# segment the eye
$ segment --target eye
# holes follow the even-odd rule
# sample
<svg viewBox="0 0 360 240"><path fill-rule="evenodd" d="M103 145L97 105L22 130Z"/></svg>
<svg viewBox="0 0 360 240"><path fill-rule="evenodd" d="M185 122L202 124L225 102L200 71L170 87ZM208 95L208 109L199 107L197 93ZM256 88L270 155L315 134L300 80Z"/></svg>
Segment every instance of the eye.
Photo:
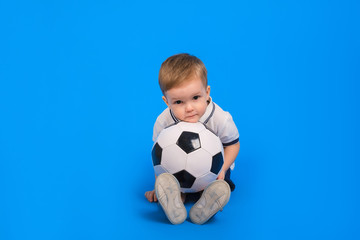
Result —
<svg viewBox="0 0 360 240"><path fill-rule="evenodd" d="M197 95L192 98L195 100L197 100L201 97Z"/></svg>
<svg viewBox="0 0 360 240"><path fill-rule="evenodd" d="M181 104L183 102L180 100L178 100L173 103L175 104Z"/></svg>

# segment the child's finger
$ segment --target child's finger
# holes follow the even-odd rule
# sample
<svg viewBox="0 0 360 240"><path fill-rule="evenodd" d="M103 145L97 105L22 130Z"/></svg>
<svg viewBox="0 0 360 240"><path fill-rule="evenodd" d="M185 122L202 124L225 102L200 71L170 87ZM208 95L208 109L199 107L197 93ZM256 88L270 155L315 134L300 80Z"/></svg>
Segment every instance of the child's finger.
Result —
<svg viewBox="0 0 360 240"><path fill-rule="evenodd" d="M155 193L154 194L154 201L157 202L158 201Z"/></svg>
<svg viewBox="0 0 360 240"><path fill-rule="evenodd" d="M146 191L145 196L149 202L152 202L153 198L151 194L151 192L147 192Z"/></svg>

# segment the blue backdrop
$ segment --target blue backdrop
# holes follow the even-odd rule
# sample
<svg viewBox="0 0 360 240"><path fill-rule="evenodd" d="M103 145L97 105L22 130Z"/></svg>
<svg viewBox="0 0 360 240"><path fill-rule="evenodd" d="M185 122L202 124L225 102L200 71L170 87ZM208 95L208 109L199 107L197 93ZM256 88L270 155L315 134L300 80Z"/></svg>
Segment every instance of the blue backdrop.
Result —
<svg viewBox="0 0 360 240"><path fill-rule="evenodd" d="M359 239L359 149L360 5L358 1L188 1L0 1L0 239L120 239L131 236L152 239L170 237L174 239L198 238L211 239ZM231 113L239 129L241 148L233 175L237 187L224 211L202 227L188 221L178 226L170 225L158 205L148 203L142 194L152 189L154 182L150 152L152 145L152 128L157 115L165 108L157 82L158 69L168 56L185 51L198 56L206 65L214 101Z"/></svg>

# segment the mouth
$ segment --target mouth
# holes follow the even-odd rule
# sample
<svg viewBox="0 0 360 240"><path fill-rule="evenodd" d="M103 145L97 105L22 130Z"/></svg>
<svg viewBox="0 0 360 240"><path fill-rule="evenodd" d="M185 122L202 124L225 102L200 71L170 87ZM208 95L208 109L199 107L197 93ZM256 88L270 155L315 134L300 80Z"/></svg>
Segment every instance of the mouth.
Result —
<svg viewBox="0 0 360 240"><path fill-rule="evenodd" d="M186 119L191 119L196 117L198 115L194 114L196 115L187 116Z"/></svg>

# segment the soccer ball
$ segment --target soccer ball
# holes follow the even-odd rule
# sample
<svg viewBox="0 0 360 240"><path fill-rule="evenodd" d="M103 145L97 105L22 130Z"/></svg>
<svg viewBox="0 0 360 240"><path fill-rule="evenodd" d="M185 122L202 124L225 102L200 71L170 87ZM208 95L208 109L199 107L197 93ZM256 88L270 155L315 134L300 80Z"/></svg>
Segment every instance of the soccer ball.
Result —
<svg viewBox="0 0 360 240"><path fill-rule="evenodd" d="M197 192L205 189L206 186L216 179L222 168L224 161L224 152L222 144L218 136L217 136L202 123L197 123L180 122L170 126L161 131L152 149L152 158L155 174L156 176L166 172L173 174L180 183L181 191L185 193L192 192Z"/></svg>

